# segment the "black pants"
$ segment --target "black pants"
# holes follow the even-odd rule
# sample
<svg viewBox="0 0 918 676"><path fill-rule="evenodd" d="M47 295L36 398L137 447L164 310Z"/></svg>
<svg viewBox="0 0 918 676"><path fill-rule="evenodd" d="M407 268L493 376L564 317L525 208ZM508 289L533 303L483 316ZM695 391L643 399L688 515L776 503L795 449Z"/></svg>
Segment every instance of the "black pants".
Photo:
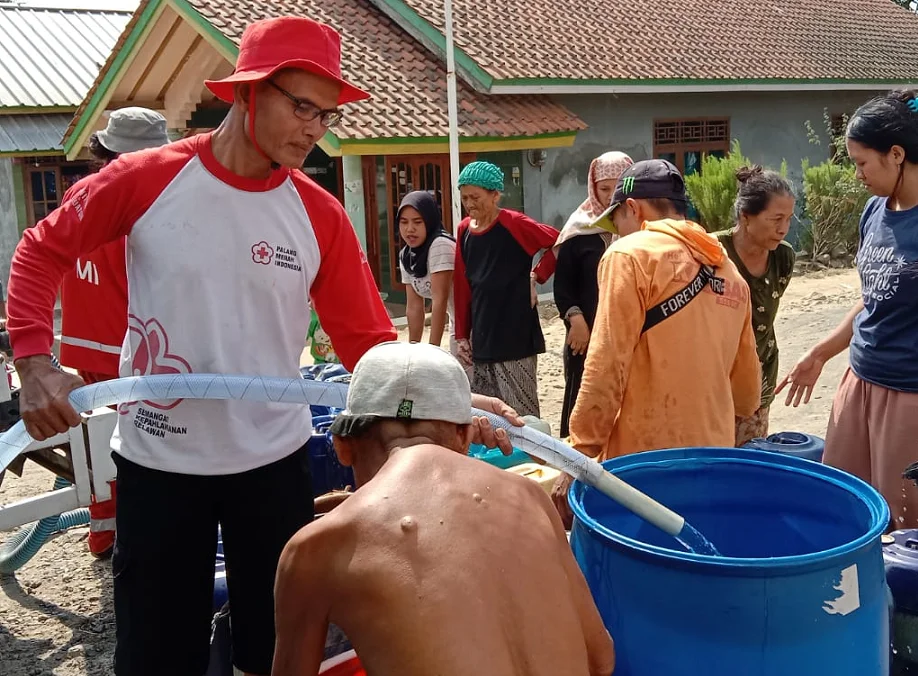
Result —
<svg viewBox="0 0 918 676"><path fill-rule="evenodd" d="M202 676L208 666L218 522L222 529L230 605L232 610L233 662L240 671L257 674L270 674L275 643L273 586L279 557L290 536L313 519L313 500L306 452L304 447L281 461L243 473L217 476L184 475L145 468L114 454L117 471L116 541L113 562L116 633L115 672L117 676Z"/></svg>
<svg viewBox="0 0 918 676"><path fill-rule="evenodd" d="M575 405L581 384L585 363L586 355L574 355L569 346L565 344L563 355L563 360L565 383L565 387L560 426L560 435L563 439L569 435L569 425L570 417Z"/></svg>

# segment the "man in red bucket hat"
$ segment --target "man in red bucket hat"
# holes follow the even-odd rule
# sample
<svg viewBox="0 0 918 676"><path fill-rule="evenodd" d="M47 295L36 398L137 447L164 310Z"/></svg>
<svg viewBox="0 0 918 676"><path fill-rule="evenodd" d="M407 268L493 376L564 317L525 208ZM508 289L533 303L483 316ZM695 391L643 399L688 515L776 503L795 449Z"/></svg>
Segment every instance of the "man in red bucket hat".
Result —
<svg viewBox="0 0 918 676"><path fill-rule="evenodd" d="M311 316L310 301L345 367L350 370L369 348L397 337L351 223L337 200L298 170L319 139L341 119L340 106L369 96L340 77L340 38L333 29L306 18L281 17L254 23L244 32L234 75L205 84L232 107L219 129L159 148L126 153L69 189L57 210L25 232L13 258L8 296L8 326L21 382L20 411L29 433L40 441L80 423L67 397L83 380L52 367L53 309L60 281L80 257L109 242L127 236L128 328L121 350L120 375L236 373L296 378ZM116 676L200 676L208 668L217 526L222 527L232 617L233 659L236 669L249 674L270 674L275 641L273 586L279 556L287 540L313 517L312 489L305 449L312 423L304 407L267 403L170 399L123 402L111 448L118 471L116 529L113 569L117 643L114 663ZM507 435L477 420L477 442L511 451ZM477 398L473 405L509 416L509 408L495 399Z"/></svg>
<svg viewBox="0 0 918 676"><path fill-rule="evenodd" d="M281 17L254 23L244 31L234 74L221 80L205 82L206 86L220 99L247 113L246 136L254 152L275 165L300 167L308 153L328 128L336 126L343 115L337 106L371 98L369 94L344 80L340 71L340 37L332 27L307 19L292 17ZM284 120L266 119L273 111L256 110L256 100L264 91L269 98L285 97L293 107L296 118L300 121L317 123L305 134L308 144L302 139L273 138L283 136ZM275 131L269 123L282 124L281 130ZM292 91L307 93L311 96L298 96Z"/></svg>
<svg viewBox="0 0 918 676"><path fill-rule="evenodd" d="M337 200L298 170L317 142L343 116L338 107L369 96L340 77L340 36L332 29L309 19L284 17L254 23L243 35L235 74L206 85L232 108L219 129L155 149L126 153L70 189L58 209L25 233L12 262L8 325L22 382L21 411L29 433L40 441L80 423L66 396L84 381L51 366L53 308L62 277L74 268L78 257L127 235L128 327L121 350L120 375L246 372L266 376L299 377L299 363L310 321L310 300L345 366L351 368L370 347L397 337L351 223ZM117 468L117 532L113 563L117 643L114 672L119 676L199 676L207 671L217 529L221 524L232 608L233 660L240 672L270 674L274 646L273 585L278 558L289 537L313 518L311 481L304 446L311 433L311 421L304 407L243 401L138 400L122 404L112 447Z"/></svg>

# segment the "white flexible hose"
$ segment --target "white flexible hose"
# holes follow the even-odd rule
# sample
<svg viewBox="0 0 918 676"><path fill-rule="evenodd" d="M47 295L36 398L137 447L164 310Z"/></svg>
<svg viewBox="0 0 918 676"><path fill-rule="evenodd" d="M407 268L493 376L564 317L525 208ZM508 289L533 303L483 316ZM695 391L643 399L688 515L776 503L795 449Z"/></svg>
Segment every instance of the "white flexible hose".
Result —
<svg viewBox="0 0 918 676"><path fill-rule="evenodd" d="M677 536L681 534L685 525L685 519L607 471L597 461L582 454L561 441L530 427L516 427L500 416L474 408L473 415L486 417L492 426L506 430L514 446L581 481L599 491L670 535Z"/></svg>
<svg viewBox="0 0 918 676"><path fill-rule="evenodd" d="M297 379L214 374L184 374L180 375L156 375L128 377L96 383L75 389L68 398L76 411L89 411L98 408L131 401L187 399L236 400L327 406L345 408L348 385L344 383ZM23 422L19 421L0 437L0 471L4 470L33 440L26 431Z"/></svg>
<svg viewBox="0 0 918 676"><path fill-rule="evenodd" d="M212 374L183 374L128 377L84 386L71 392L70 401L76 411L88 411L102 407L131 401L188 399L235 400L345 407L348 385L344 383L298 379ZM486 417L494 427L505 429L515 446L596 489L669 534L677 536L683 531L685 519L603 469L599 463L557 440L531 427L515 427L502 417L473 408L473 415ZM0 472L17 457L32 441L21 421L0 437Z"/></svg>

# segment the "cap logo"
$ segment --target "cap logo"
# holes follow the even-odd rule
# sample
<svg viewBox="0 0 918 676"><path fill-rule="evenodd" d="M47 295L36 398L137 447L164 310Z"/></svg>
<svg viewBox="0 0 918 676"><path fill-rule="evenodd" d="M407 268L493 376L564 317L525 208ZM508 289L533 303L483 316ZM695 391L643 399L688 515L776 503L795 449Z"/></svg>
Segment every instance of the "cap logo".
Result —
<svg viewBox="0 0 918 676"><path fill-rule="evenodd" d="M396 414L396 418L401 419L410 419L412 416L413 404L412 400L403 399L399 405Z"/></svg>
<svg viewBox="0 0 918 676"><path fill-rule="evenodd" d="M629 176L622 179L622 190L623 194L629 194L633 191L634 187L634 176Z"/></svg>

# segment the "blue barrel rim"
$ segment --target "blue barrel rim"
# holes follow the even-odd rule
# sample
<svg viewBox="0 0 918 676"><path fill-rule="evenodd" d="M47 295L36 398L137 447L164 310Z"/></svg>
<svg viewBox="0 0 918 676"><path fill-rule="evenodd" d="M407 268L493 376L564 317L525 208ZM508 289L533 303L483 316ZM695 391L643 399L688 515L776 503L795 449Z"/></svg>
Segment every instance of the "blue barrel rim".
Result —
<svg viewBox="0 0 918 676"><path fill-rule="evenodd" d="M656 450L616 457L601 463L607 470L618 476L618 470L634 469L703 459L761 466L782 466L785 470L830 482L839 488L857 494L861 499L874 523L868 531L850 542L823 551L790 556L746 558L723 556L715 557L651 545L615 532L599 523L585 511L581 500L587 489L595 490L578 480L573 481L568 494L568 501L575 518L575 527L579 524L593 536L600 535L617 547L624 550L709 568L731 569L735 571L767 568L773 574L816 564L823 565L827 559L845 556L869 544L880 537L889 524L890 515L887 503L877 490L859 478L835 468L791 455L770 452L767 460L761 457L762 451L750 449L706 447Z"/></svg>

